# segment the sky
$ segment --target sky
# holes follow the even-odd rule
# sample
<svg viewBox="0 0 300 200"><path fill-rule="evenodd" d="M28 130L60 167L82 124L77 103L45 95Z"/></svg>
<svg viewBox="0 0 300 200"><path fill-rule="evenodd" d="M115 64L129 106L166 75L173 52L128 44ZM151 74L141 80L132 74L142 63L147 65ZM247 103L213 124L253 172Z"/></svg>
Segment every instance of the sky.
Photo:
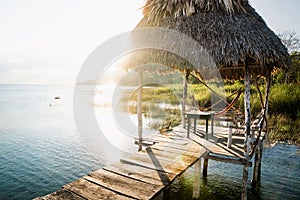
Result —
<svg viewBox="0 0 300 200"><path fill-rule="evenodd" d="M132 30L142 17L141 8L145 1L143 0L111 0L107 1L101 0L0 0L0 84L70 84L74 83L80 68L91 52L105 41L121 33ZM300 23L296 21L300 18L300 0L250 0L250 3L265 20L270 28L276 33L287 31L294 31L300 36Z"/></svg>

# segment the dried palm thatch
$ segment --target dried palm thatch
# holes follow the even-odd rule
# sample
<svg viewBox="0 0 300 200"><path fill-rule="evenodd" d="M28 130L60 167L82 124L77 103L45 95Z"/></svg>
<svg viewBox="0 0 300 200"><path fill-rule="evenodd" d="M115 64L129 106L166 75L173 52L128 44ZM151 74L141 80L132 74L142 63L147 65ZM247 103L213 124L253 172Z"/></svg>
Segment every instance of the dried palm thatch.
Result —
<svg viewBox="0 0 300 200"><path fill-rule="evenodd" d="M264 21L249 4L248 0L147 0L143 9L144 17L139 23L136 28L152 27L161 27L175 30L185 34L191 37L198 42L210 54L224 78L236 79L244 77L244 69L243 67L245 62L249 63L251 74L256 75L265 75L275 68L281 68L286 69L290 66L289 55L287 50L273 31L269 29ZM174 58L174 54L166 56L167 53L159 52L152 50L151 54L139 53L140 61L144 59L144 63L150 61L162 62L180 70L184 68L191 68L191 66L181 58ZM153 58L148 58L150 54Z"/></svg>

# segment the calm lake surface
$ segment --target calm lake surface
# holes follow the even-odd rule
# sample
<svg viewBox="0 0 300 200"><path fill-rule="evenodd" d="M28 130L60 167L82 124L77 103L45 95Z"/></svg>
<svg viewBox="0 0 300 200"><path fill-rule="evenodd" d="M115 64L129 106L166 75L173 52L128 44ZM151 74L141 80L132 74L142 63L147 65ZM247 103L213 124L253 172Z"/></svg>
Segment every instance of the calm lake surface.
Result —
<svg viewBox="0 0 300 200"><path fill-rule="evenodd" d="M77 179L86 174L118 159L128 152L136 151L136 147L133 145L132 136L128 136L121 142L114 144L114 153L107 149L107 142L119 137L117 132L114 136L106 136L100 142L98 155L92 154L83 141L82 134L79 134L75 124L73 112L73 88L65 86L40 86L18 85L0 85L0 200L13 199L31 199L38 196L42 196L59 189L64 185ZM260 187L252 191L249 177L249 199L300 199L300 148L293 145L282 144L263 149L262 174ZM209 161L208 176L206 180L201 179L201 199L240 199L240 193L242 170L241 166ZM171 185L169 192L165 192L163 199L191 199L193 191L194 175L194 170L192 166ZM95 98L96 103L94 106L99 126L105 130L114 130L117 128L107 122L109 108L101 108L98 104L105 104L100 92ZM86 95L93 95L92 91Z"/></svg>

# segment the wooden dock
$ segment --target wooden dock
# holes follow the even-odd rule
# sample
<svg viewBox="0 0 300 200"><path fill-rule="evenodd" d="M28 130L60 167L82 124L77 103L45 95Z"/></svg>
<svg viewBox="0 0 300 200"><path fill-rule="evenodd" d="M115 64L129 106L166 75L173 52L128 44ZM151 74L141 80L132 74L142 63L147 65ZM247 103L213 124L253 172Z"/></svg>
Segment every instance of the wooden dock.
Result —
<svg viewBox="0 0 300 200"><path fill-rule="evenodd" d="M187 130L181 127L176 127L172 131L162 134L158 134L151 138L147 139L148 143L154 143L140 152L133 153L123 158L119 162L106 166L62 187L62 189L46 196L36 198L36 200L69 199L129 199L153 199L160 198L164 189L171 184L174 179L195 163L202 157L204 160L203 175L207 174L208 159L213 159L219 161L251 166L253 164L244 157L243 143L244 135L232 135L232 146L227 147L229 128L215 127L214 134L209 136L207 140L203 139L205 126L197 128L197 132L192 134L187 139Z"/></svg>

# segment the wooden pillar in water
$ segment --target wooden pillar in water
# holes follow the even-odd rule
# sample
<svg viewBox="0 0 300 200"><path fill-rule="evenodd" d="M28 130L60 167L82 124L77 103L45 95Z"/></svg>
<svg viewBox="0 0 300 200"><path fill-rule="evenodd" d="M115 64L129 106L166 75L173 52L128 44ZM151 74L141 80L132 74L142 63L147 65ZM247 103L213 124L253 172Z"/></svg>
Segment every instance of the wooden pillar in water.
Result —
<svg viewBox="0 0 300 200"><path fill-rule="evenodd" d="M188 85L188 81L189 73L191 72L187 71L186 72L186 73L184 77L183 78L183 93L182 108L182 121L181 119L183 127L184 128L186 128L185 118L186 106L187 95Z"/></svg>
<svg viewBox="0 0 300 200"><path fill-rule="evenodd" d="M199 158L199 159L194 165L194 177L195 177L193 189L193 198L191 199L199 199L200 195L200 182L201 166L201 158Z"/></svg>
<svg viewBox="0 0 300 200"><path fill-rule="evenodd" d="M263 141L261 141L259 145L260 152L259 150L260 157L258 169L258 180L260 180L261 172L261 164L263 149Z"/></svg>
<svg viewBox="0 0 300 200"><path fill-rule="evenodd" d="M247 161L249 160L249 153L250 127L251 122L250 103L250 73L249 66L247 60L245 62L245 92L244 97L245 117L245 122L244 149L244 154ZM247 191L248 173L249 167L246 163L243 167L242 187L242 191L241 198L242 200L246 200L247 198Z"/></svg>
<svg viewBox="0 0 300 200"><path fill-rule="evenodd" d="M252 177L251 183L252 181L252 186L254 186L260 181L261 171L261 164L263 148L263 141L259 140L259 142L256 148L255 153L255 158ZM267 73L266 78L266 90L265 94L264 107L265 111L264 112L265 122L263 126L265 125L265 128L267 132L267 123L268 105L268 101L270 92L271 82L271 76L270 69Z"/></svg>
<svg viewBox="0 0 300 200"><path fill-rule="evenodd" d="M208 160L210 160L206 157L204 157L203 170L203 177L207 177L208 164Z"/></svg>
<svg viewBox="0 0 300 200"><path fill-rule="evenodd" d="M142 113L142 101L143 83L143 71L141 70L139 70L138 87L138 93L137 104L137 108L138 126L138 151L141 151L142 149L142 136L143 130Z"/></svg>
<svg viewBox="0 0 300 200"><path fill-rule="evenodd" d="M251 182L253 187L255 187L255 185L259 182L260 178L261 166L262 150L262 141L259 141L259 142L256 148L255 153L255 157L253 171L252 178Z"/></svg>

